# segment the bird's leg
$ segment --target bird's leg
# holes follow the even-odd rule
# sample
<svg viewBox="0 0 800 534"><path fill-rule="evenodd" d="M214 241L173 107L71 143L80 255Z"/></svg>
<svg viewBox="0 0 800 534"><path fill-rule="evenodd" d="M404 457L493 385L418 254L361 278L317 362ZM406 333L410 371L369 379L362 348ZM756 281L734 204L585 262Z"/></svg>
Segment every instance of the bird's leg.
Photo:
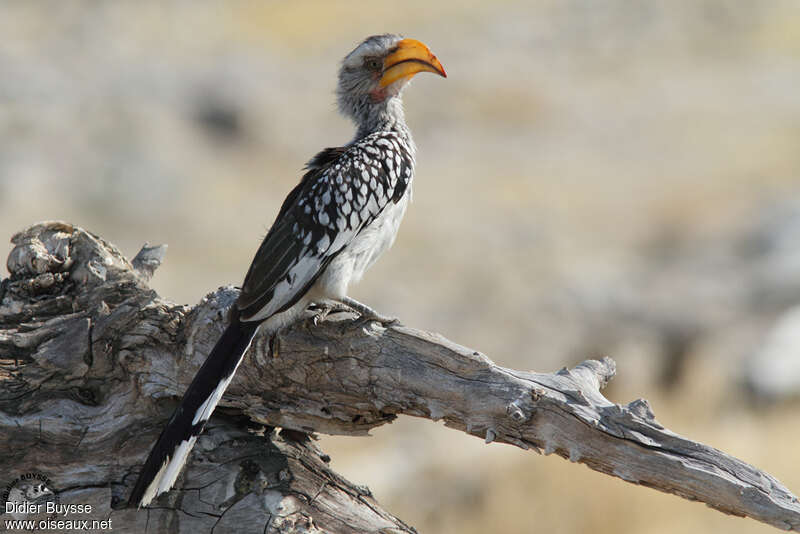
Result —
<svg viewBox="0 0 800 534"><path fill-rule="evenodd" d="M399 324L400 323L399 319L382 315L378 312L370 307L356 300L346 296L341 299L341 303L359 314L363 319L374 320L381 323L389 325Z"/></svg>

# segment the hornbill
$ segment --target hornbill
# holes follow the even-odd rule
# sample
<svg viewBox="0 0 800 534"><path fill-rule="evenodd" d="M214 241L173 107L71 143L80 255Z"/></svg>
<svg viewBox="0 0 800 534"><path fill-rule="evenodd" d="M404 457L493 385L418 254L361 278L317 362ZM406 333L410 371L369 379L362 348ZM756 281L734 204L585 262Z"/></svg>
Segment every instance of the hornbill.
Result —
<svg viewBox="0 0 800 534"><path fill-rule="evenodd" d="M418 72L431 72L447 77L441 63L422 42L389 34L368 37L344 58L339 69L337 95L339 111L354 121L357 129L354 139L344 146L324 149L311 159L299 184L287 195L274 222L260 246L245 277L240 294L231 311L230 323L197 373L151 451L135 485L129 501L132 506L145 506L173 486L196 440L223 395L257 331L271 335L300 317L311 303L341 303L368 318L381 318L374 310L346 296L348 288L392 245L411 196L416 149L404 117L401 96L404 86Z"/></svg>

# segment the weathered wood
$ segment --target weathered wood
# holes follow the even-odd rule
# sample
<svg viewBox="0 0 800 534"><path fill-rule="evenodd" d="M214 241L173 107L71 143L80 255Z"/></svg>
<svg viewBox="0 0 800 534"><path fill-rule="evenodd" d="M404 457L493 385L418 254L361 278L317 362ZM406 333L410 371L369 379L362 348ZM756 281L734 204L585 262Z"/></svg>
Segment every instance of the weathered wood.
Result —
<svg viewBox="0 0 800 534"><path fill-rule="evenodd" d="M613 360L591 361L549 375L499 368L484 355L427 332L357 319L345 313L333 313L318 325L311 317L280 334L269 353L269 340L258 336L175 488L147 511L121 509L139 468L166 418L223 328L224 318L238 291L228 286L212 293L194 308L167 303L146 286L151 270L137 271L114 247L83 230L60 223L42 223L16 236L8 264L12 277L0 283L0 440L4 453L0 473L45 471L58 487L62 502L95 502L123 531L274 532L407 532L413 530L380 508L364 489L352 485L327 468L324 455L298 433L275 433L273 427L312 432L359 435L402 414L434 419L483 439L558 455L622 479L703 502L723 512L750 517L783 529L800 529L800 503L773 477L720 451L674 434L657 423L646 400L617 406L599 392L615 372ZM150 253L146 265L155 269L162 256ZM247 430L262 424L261 433Z"/></svg>
<svg viewBox="0 0 800 534"><path fill-rule="evenodd" d="M308 533L414 532L411 528L384 511L371 497L369 490L346 481L327 467L328 458L303 434L274 429L251 423L236 410L219 410L196 445L191 462L175 489L145 511L123 508L142 462L176 403L173 392L178 382L186 383L205 350L209 350L214 328L221 323L220 303L230 303L230 290L221 291L222 299L210 298L194 310L162 301L145 283L164 254L157 246L137 256L140 260L129 264L114 247L87 232L63 223L42 223L17 235L7 264L12 277L0 283L0 471L8 479L0 482L4 486L25 472L49 475L62 504L92 504L91 519L110 519L115 532Z"/></svg>

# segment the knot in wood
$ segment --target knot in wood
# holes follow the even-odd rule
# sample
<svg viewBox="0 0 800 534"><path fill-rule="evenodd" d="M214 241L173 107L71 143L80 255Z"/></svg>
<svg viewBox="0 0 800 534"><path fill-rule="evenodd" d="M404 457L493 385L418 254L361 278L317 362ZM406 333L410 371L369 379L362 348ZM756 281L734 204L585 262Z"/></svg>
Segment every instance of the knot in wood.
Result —
<svg viewBox="0 0 800 534"><path fill-rule="evenodd" d="M507 407L507 413L515 422L520 423L527 421L528 416L524 410L520 406L517 401L512 401Z"/></svg>

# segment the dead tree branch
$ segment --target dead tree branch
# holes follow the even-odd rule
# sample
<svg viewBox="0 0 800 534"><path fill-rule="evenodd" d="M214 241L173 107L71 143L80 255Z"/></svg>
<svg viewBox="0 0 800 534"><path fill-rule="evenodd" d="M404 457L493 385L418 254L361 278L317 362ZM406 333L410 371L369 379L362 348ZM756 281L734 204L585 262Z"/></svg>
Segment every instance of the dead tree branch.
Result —
<svg viewBox="0 0 800 534"><path fill-rule="evenodd" d="M194 307L178 306L160 299L145 283L163 257L163 248L147 248L130 264L113 246L83 230L61 223L42 223L17 235L7 265L12 276L0 284L0 444L4 450L0 472L46 471L58 486L62 502L94 502L119 528L131 531L265 532L409 532L413 530L380 508L367 491L346 481L326 467L326 457L302 433L272 430L276 427L305 432L360 435L403 414L434 419L482 439L558 455L625 480L702 502L725 513L750 517L788 531L800 529L800 505L796 497L771 476L720 451L682 437L659 425L644 399L618 406L599 392L616 371L613 360L591 361L551 374L516 371L497 366L484 355L427 332L365 321L339 312L317 326L311 319L297 324L277 337L271 357L267 339L257 338L174 490L159 499L153 510L138 511L121 508L152 442L223 328L226 312L238 293L232 288L220 288Z"/></svg>

